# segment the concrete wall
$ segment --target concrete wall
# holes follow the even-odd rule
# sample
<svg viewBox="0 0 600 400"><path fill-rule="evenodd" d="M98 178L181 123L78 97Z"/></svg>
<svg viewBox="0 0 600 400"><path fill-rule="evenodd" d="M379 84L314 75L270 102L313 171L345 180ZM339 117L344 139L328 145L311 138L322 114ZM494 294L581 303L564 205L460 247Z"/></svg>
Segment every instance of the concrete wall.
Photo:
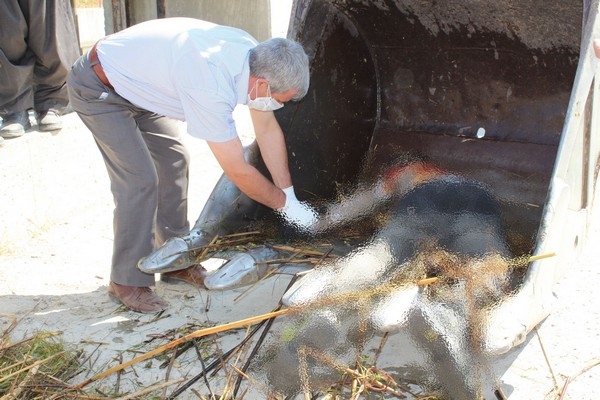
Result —
<svg viewBox="0 0 600 400"><path fill-rule="evenodd" d="M164 0L166 17L184 16L202 19L221 24L234 26L245 30L254 36L259 41L265 40L271 37L271 17L269 0L198 0L191 2L187 0ZM103 0L106 25L106 33L109 34L140 22L157 18L157 2L161 4L161 0L136 0L132 1L120 0Z"/></svg>
<svg viewBox="0 0 600 400"><path fill-rule="evenodd" d="M286 37L287 35L288 27L291 15L292 4L293 4L292 0L270 0L271 28L271 37Z"/></svg>
<svg viewBox="0 0 600 400"><path fill-rule="evenodd" d="M100 7L79 7L74 9L80 44L82 54L94 44L97 40L105 35L105 27L104 10Z"/></svg>

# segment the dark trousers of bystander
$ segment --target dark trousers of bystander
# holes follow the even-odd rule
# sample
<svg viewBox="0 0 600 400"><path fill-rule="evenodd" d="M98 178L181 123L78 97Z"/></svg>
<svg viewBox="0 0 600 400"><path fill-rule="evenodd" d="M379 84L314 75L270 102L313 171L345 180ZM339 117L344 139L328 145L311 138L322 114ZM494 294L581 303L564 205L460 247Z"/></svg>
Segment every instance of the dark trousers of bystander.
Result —
<svg viewBox="0 0 600 400"><path fill-rule="evenodd" d="M70 0L1 0L0 5L0 115L5 116L34 108L39 115L51 109L63 113L68 104L68 96L65 82L71 66L80 54L80 50Z"/></svg>

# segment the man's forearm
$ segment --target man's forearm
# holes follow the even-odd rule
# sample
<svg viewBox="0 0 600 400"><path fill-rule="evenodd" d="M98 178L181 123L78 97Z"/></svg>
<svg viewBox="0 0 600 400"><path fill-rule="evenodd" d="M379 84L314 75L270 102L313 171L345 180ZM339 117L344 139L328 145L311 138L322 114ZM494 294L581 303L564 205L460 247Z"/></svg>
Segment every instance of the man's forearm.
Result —
<svg viewBox="0 0 600 400"><path fill-rule="evenodd" d="M286 196L281 189L277 187L271 182L254 167L249 165L242 171L236 171L229 174L225 172L229 179L245 194L252 199L264 205L273 209L279 209L285 205Z"/></svg>
<svg viewBox="0 0 600 400"><path fill-rule="evenodd" d="M277 121L272 112L267 112L251 111L257 142L264 162L276 186L282 189L292 185L288 162L287 150L283 133Z"/></svg>
<svg viewBox="0 0 600 400"><path fill-rule="evenodd" d="M225 142L207 142L207 143L227 177L244 193L254 200L274 209L280 208L285 205L285 194L272 183L253 166L247 163L244 157L243 148L239 139L235 139Z"/></svg>

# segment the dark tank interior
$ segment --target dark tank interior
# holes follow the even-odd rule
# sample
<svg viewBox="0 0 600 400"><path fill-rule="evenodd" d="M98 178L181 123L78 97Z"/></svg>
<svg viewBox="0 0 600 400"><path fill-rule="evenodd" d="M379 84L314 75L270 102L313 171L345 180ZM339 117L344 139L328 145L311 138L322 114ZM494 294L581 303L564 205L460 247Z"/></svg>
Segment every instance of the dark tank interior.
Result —
<svg viewBox="0 0 600 400"><path fill-rule="evenodd" d="M333 199L341 188L353 186L379 167L405 153L419 153L440 167L483 182L502 200L513 250L521 254L530 251L534 245L547 194L578 62L583 10L582 1L566 0L548 2L540 0L492 2L465 0L457 2L390 0L367 1L355 0L294 1L289 37L302 43L311 59L311 87L305 99L275 112L286 135L293 181L299 199L313 202Z"/></svg>

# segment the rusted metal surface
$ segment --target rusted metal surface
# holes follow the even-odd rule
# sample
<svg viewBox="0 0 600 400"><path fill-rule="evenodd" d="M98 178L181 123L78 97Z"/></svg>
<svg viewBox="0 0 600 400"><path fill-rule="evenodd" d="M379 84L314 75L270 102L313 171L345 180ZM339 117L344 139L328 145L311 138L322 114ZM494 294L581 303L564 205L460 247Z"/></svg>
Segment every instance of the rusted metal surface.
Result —
<svg viewBox="0 0 600 400"><path fill-rule="evenodd" d="M466 139L476 139L476 132L483 127L486 133L476 157L489 157L487 168L505 167L508 155L512 169L527 168L530 158L520 159L512 157L511 143L538 144L538 157L545 170L539 185L546 185L552 169L552 161L558 145L577 64L581 33L582 3L575 1L561 1L550 4L535 1L494 4L490 2L464 1L459 3L383 1L334 1L312 0L295 6L297 26L292 32L307 48L313 57L311 93L295 108L280 111L278 115L288 135L296 173L294 180L300 188L327 197L335 185L352 182L361 164L374 155L378 156L395 148L406 149L428 137L434 153L436 138L454 138L457 146ZM543 203L543 196L535 201ZM516 193L505 193L514 198Z"/></svg>

